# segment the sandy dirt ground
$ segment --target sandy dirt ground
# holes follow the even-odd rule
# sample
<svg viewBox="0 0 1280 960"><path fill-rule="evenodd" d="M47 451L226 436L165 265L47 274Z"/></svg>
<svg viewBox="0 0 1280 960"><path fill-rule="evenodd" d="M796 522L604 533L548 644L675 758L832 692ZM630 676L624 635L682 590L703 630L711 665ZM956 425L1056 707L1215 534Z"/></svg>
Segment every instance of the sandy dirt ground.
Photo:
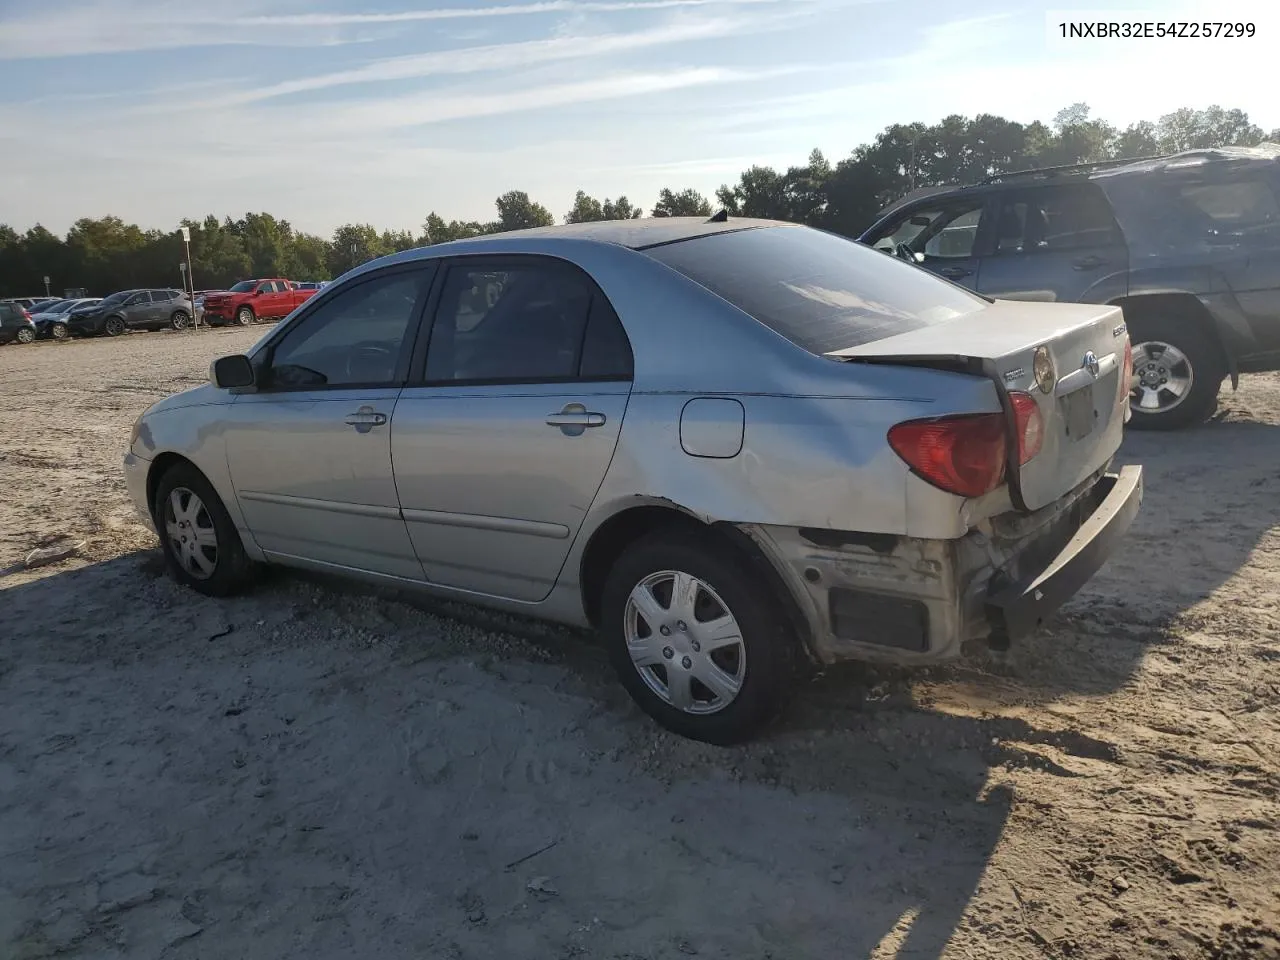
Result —
<svg viewBox="0 0 1280 960"><path fill-rule="evenodd" d="M852 666L807 683L786 722L758 744L724 751L663 734L628 704L590 638L552 627L272 573L250 597L220 603L177 588L162 575L156 541L127 505L119 464L132 419L153 400L202 381L212 357L244 349L262 330L224 330L0 349L0 958L338 958L734 958L1217 958L1280 957L1280 376L1257 376L1224 395L1220 420L1179 435L1130 435L1122 459L1147 465L1147 501L1125 548L1039 637L1002 659L911 674ZM87 543L79 557L35 570L18 569L27 552L60 535Z"/></svg>

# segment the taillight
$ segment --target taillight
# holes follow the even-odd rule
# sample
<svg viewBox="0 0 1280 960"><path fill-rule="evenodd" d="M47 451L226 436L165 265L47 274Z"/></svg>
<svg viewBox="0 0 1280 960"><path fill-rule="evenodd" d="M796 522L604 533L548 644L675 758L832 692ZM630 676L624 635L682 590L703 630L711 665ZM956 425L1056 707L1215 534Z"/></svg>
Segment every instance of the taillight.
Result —
<svg viewBox="0 0 1280 960"><path fill-rule="evenodd" d="M28 309L24 307L20 307L21 311L24 318L28 320L31 320L31 315Z"/></svg>
<svg viewBox="0 0 1280 960"><path fill-rule="evenodd" d="M1031 394L1020 391L1010 392L1009 396L1014 413L1019 465L1025 464L1039 453L1044 439L1044 421L1038 403Z"/></svg>
<svg viewBox="0 0 1280 960"><path fill-rule="evenodd" d="M1005 420L1003 414L978 414L903 422L889 429L887 438L891 447L919 476L940 489L967 498L979 497L993 490L1003 481L1007 462Z"/></svg>
<svg viewBox="0 0 1280 960"><path fill-rule="evenodd" d="M1130 338L1126 335L1123 359L1123 364L1119 372L1117 406L1123 406L1127 403L1130 392L1130 385L1133 373L1133 367L1132 346Z"/></svg>

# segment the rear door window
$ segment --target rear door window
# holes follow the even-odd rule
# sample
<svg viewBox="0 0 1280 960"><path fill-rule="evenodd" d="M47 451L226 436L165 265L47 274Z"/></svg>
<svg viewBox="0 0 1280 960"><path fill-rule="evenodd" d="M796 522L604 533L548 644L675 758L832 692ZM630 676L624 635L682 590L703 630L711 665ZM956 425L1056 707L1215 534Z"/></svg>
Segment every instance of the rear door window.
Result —
<svg viewBox="0 0 1280 960"><path fill-rule="evenodd" d="M1107 247L1123 241L1108 202L1100 189L1092 184L1083 183L1067 186L1044 187L1010 192L1002 198L995 226L995 251L1000 254Z"/></svg>
<svg viewBox="0 0 1280 960"><path fill-rule="evenodd" d="M982 309L987 301L916 267L857 242L821 231L802 227L768 227L715 234L647 249L643 252L690 278L800 347L819 355L947 322Z"/></svg>

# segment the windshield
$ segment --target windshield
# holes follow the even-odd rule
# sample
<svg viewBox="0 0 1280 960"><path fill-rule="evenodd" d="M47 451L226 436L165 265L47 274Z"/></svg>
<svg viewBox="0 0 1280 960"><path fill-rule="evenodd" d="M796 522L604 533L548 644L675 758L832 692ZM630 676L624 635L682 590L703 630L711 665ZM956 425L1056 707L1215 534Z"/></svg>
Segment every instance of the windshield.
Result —
<svg viewBox="0 0 1280 960"><path fill-rule="evenodd" d="M53 301L39 306L38 312L43 313L65 313L77 301L71 300L61 300L59 301Z"/></svg>
<svg viewBox="0 0 1280 960"><path fill-rule="evenodd" d="M114 305L122 302L132 295L133 291L125 291L110 295L101 301L101 305Z"/></svg>
<svg viewBox="0 0 1280 960"><path fill-rule="evenodd" d="M240 293L245 292L250 292L256 288L257 284L257 280L246 280L238 282L230 288L230 292Z"/></svg>
<svg viewBox="0 0 1280 960"><path fill-rule="evenodd" d="M986 301L923 270L844 237L803 227L770 227L715 234L647 249L643 252L694 280L800 347L819 355L947 322L982 309Z"/></svg>

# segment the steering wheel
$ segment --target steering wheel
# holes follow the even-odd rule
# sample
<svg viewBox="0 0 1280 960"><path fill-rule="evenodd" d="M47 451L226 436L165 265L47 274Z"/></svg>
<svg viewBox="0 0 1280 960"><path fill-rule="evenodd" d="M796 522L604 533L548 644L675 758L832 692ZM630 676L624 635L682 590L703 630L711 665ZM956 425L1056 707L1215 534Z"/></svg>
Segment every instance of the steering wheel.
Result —
<svg viewBox="0 0 1280 960"><path fill-rule="evenodd" d="M895 247L895 255L901 259L913 264L918 264L924 261L923 254L918 253L911 248L907 242L898 242Z"/></svg>
<svg viewBox="0 0 1280 960"><path fill-rule="evenodd" d="M356 370L366 363L371 365L375 363L386 366L388 374L391 372L393 354L391 350L385 346L374 344L360 344L348 351L345 360L345 377L350 382L357 382Z"/></svg>

